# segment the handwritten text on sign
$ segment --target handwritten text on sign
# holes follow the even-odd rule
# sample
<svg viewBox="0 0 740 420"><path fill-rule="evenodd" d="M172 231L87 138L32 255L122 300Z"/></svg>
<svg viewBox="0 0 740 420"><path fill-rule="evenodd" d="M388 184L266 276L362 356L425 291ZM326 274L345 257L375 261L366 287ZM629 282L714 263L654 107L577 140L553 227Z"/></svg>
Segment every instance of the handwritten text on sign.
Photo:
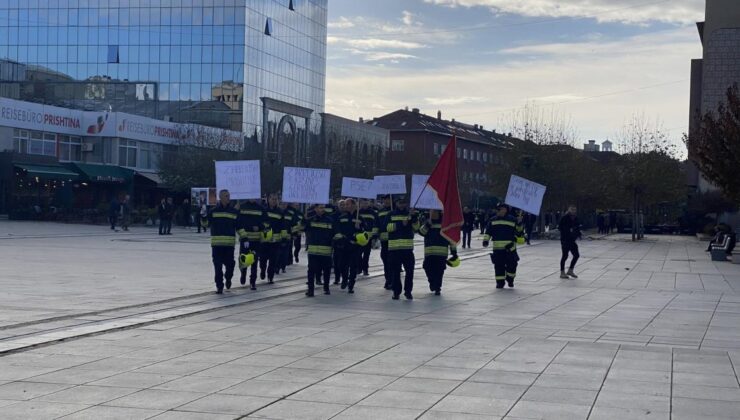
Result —
<svg viewBox="0 0 740 420"><path fill-rule="evenodd" d="M261 198L260 162L257 160L250 160L248 161L219 161L215 162L216 177L216 187L218 191L225 189L229 190L232 199L257 199Z"/></svg>
<svg viewBox="0 0 740 420"><path fill-rule="evenodd" d="M546 187L542 185L514 175L512 175L508 189L506 199L506 204L516 207L532 214L539 215L544 195L546 191Z"/></svg>
<svg viewBox="0 0 740 420"><path fill-rule="evenodd" d="M443 206L435 194L431 187L427 186L426 185L429 176L425 175L412 175L411 199L410 202L412 207L419 209L427 209L442 210Z"/></svg>
<svg viewBox="0 0 740 420"><path fill-rule="evenodd" d="M284 167L282 201L289 203L322 204L329 203L329 196L331 172L329 169L297 168L295 167Z"/></svg>
<svg viewBox="0 0 740 420"><path fill-rule="evenodd" d="M405 175L392 175L390 176L378 176L374 177L375 186L375 190L377 194L406 194L406 180Z"/></svg>
<svg viewBox="0 0 740 420"><path fill-rule="evenodd" d="M342 191L341 195L345 197L353 197L371 199L375 199L377 194L374 188L374 180L370 179L364 179L344 177L342 181Z"/></svg>

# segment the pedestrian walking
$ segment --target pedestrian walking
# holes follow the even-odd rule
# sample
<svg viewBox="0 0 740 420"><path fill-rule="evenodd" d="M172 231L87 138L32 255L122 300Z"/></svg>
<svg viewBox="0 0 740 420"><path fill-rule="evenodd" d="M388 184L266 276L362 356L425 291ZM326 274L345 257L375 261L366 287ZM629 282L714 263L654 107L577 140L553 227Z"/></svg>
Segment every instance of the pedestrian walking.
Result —
<svg viewBox="0 0 740 420"><path fill-rule="evenodd" d="M558 226L560 233L562 255L560 263L560 279L578 278L574 271L577 262L580 256L578 246L576 242L581 236L581 226L577 216L577 210L575 205L570 205L567 211L560 220ZM569 268L566 274L565 265L570 253L572 257Z"/></svg>
<svg viewBox="0 0 740 420"><path fill-rule="evenodd" d="M268 284L273 284L275 275L279 270L280 259L284 241L287 240L287 231L285 226L283 213L279 206L279 200L277 194L271 194L268 198L268 204L265 210L265 235L262 241L262 252L259 259L260 267L260 279L268 278Z"/></svg>
<svg viewBox="0 0 740 420"><path fill-rule="evenodd" d="M293 209L289 208L288 203L281 202L279 206L283 214L283 225L285 229L285 236L281 238L280 246L279 269L276 274L285 273L287 267L293 264L292 250L293 248L293 239L292 232L294 228L295 216Z"/></svg>
<svg viewBox="0 0 740 420"><path fill-rule="evenodd" d="M343 212L337 220L337 226L338 230L335 236L335 241L341 245L336 248L340 254L337 260L338 266L334 268L339 271L341 281L340 286L342 290L347 289L349 294L353 293L359 267L360 251L360 247L364 245L357 242L357 235L364 232L362 221L357 214L357 204L354 199L345 199L343 207Z"/></svg>
<svg viewBox="0 0 740 420"><path fill-rule="evenodd" d="M389 237L388 245L389 267L394 300L398 300L402 290L407 300L412 300L413 280L415 262L414 249L414 234L419 228L418 216L415 211L409 211L406 199L402 197L396 201L396 208L390 214L387 229ZM405 270L405 278L402 286L401 280L401 269Z"/></svg>
<svg viewBox="0 0 740 420"><path fill-rule="evenodd" d="M333 261L334 283L335 285L339 285L341 281L342 269L346 252L345 248L348 240L343 240L338 237L333 242ZM346 212L346 204L345 200L338 200L336 211L333 211L331 215L335 220L338 226L341 218L343 218Z"/></svg>
<svg viewBox="0 0 740 420"><path fill-rule="evenodd" d="M117 196L114 196L109 206L109 215L108 213L109 219L110 229L115 231L117 222L120 215L121 205L119 201Z"/></svg>
<svg viewBox="0 0 740 420"><path fill-rule="evenodd" d="M128 231L130 223L131 217L131 201L129 195L126 195L121 203L121 227L123 231Z"/></svg>
<svg viewBox="0 0 740 420"><path fill-rule="evenodd" d="M159 229L159 235L170 235L173 213L172 198L168 197L162 199L158 208L158 215L160 220Z"/></svg>
<svg viewBox="0 0 740 420"><path fill-rule="evenodd" d="M371 206L369 200L362 200L360 203L359 215L362 220L362 224L370 235L370 241L365 245L360 248L359 270L365 276L369 276L369 261L372 250L372 242L377 241L379 231L377 222L378 212Z"/></svg>
<svg viewBox="0 0 740 420"><path fill-rule="evenodd" d="M450 252L454 260L458 258L457 253L456 245L452 243L441 235L441 231L442 213L437 210L430 210L429 216L419 229L419 233L424 237L424 260L423 265L429 284L430 291L434 292L438 297L441 293L442 284L444 273L448 263L447 259Z"/></svg>
<svg viewBox="0 0 740 420"><path fill-rule="evenodd" d="M486 249L491 242L492 248L491 259L494 266L496 284L496 288L501 289L507 284L510 288L514 288L514 282L519 259L516 249L517 235L521 228L516 219L509 214L509 206L503 203L499 203L497 207L497 213L489 220L484 237L483 245Z"/></svg>
<svg viewBox="0 0 740 420"><path fill-rule="evenodd" d="M475 220L476 216L468 207L464 207L463 212L462 240L462 244L463 249L471 247L471 241L472 233L475 228Z"/></svg>
<svg viewBox="0 0 740 420"><path fill-rule="evenodd" d="M292 235L293 257L295 263L299 263L299 256L302 245L302 240L304 224L303 222L304 216L299 207L295 203L291 203L288 207L293 211L294 215Z"/></svg>
<svg viewBox="0 0 740 420"><path fill-rule="evenodd" d="M524 228L526 243L527 245L531 245L531 239L535 223L537 218L534 214L526 213L524 216Z"/></svg>
<svg viewBox="0 0 740 420"><path fill-rule="evenodd" d="M301 221L306 233L308 261L307 284L307 289L306 296L314 297L314 284L323 284L324 295L330 295L330 287L332 263L332 243L336 234L338 233L338 227L334 218L325 212L325 207L322 203L314 207L310 215L306 219Z"/></svg>
<svg viewBox="0 0 740 420"><path fill-rule="evenodd" d="M264 210L258 199L250 199L240 205L238 223L238 231L240 247L239 250L240 254L253 254L255 261L258 261L262 253L261 247L266 217ZM240 283L245 286L246 282L247 270L251 271L249 277L251 290L256 290L256 283L258 263L253 263L249 268L240 266Z"/></svg>
<svg viewBox="0 0 740 420"><path fill-rule="evenodd" d="M230 194L228 190L221 190L219 193L219 202L209 213L207 217L207 223L210 225L211 235L212 260L214 268L214 279L216 286L216 294L222 294L225 286L227 290L231 288L235 265L234 250L236 241L238 217L238 212L232 205L230 199Z"/></svg>
<svg viewBox="0 0 740 420"><path fill-rule="evenodd" d="M388 254L388 233L387 228L391 211L391 198L389 194L382 197L382 205L378 212L377 218L378 230L378 237L380 241L380 255L383 266L384 278L385 279L384 286L386 290L391 290L391 285Z"/></svg>

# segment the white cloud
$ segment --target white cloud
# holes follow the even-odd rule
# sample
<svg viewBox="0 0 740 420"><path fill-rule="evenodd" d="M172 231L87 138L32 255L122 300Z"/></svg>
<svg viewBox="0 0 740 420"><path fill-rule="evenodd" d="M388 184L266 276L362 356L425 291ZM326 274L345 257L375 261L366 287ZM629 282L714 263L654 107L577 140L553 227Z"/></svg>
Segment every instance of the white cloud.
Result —
<svg viewBox="0 0 740 420"><path fill-rule="evenodd" d="M328 23L328 28L333 29L342 29L351 28L355 27L355 23L347 18L343 16L341 16L338 21Z"/></svg>
<svg viewBox="0 0 740 420"><path fill-rule="evenodd" d="M346 37L329 36L327 40L328 44L333 45L344 45L356 49L400 49L407 50L423 48L426 46L420 43L414 42L390 39L383 39L371 38L363 39Z"/></svg>
<svg viewBox="0 0 740 420"><path fill-rule="evenodd" d="M593 18L600 22L619 22L635 24L653 22L679 23L684 24L702 20L705 0L644 0L640 2L633 0L486 0L423 0L428 3L450 7L483 7L488 8L495 13L506 13L534 17L555 17Z"/></svg>
<svg viewBox="0 0 740 420"><path fill-rule="evenodd" d="M422 26L421 22L419 22L415 21L415 15L412 13L406 10L405 9L402 13L402 17L401 19L405 26Z"/></svg>
<svg viewBox="0 0 740 420"><path fill-rule="evenodd" d="M410 72L399 72L396 68L373 65L344 66L340 67L328 66L327 97L336 101L327 105L327 111L351 118L379 116L405 106L419 106L428 114L435 114L439 105L444 116L473 124L477 123L503 131L502 118L531 99L553 104L557 109L572 115L583 137L600 139L613 137L625 120L635 113L644 111L649 116L660 116L668 128L680 128L671 132L677 142L688 123L688 105L690 58L701 57L701 47L694 28L687 27L618 41L586 42L575 44L549 44L528 46L529 51L505 54L508 60L475 64L416 69ZM355 100L357 108L348 108L337 105L339 99ZM534 60L529 54L537 54Z"/></svg>

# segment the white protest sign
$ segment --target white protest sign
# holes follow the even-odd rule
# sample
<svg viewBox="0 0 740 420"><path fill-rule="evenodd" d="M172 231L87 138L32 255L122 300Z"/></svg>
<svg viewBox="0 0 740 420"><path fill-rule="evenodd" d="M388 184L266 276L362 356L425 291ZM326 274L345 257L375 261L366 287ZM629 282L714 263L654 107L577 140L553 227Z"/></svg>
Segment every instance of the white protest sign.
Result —
<svg viewBox="0 0 740 420"><path fill-rule="evenodd" d="M430 186L426 186L429 176L425 175L416 175L412 175L411 193L410 206L419 209L426 209L443 210L443 206L434 193Z"/></svg>
<svg viewBox="0 0 740 420"><path fill-rule="evenodd" d="M539 215L544 195L546 191L546 187L542 185L514 175L512 175L510 181L505 202L507 204L525 211L532 214Z"/></svg>
<svg viewBox="0 0 740 420"><path fill-rule="evenodd" d="M296 168L298 167L284 167L282 201L288 203L323 204L329 203L329 198L331 171L330 169Z"/></svg>
<svg viewBox="0 0 740 420"><path fill-rule="evenodd" d="M219 161L215 162L216 176L216 184L217 192L225 189L229 190L232 199L257 199L261 198L260 160L250 160L248 161Z"/></svg>
<svg viewBox="0 0 740 420"><path fill-rule="evenodd" d="M344 177L342 181L342 190L341 195L345 197L352 197L370 199L375 199L377 195L374 188L374 180L370 179L363 179L347 177Z"/></svg>
<svg viewBox="0 0 740 420"><path fill-rule="evenodd" d="M374 185L376 194L406 194L406 179L405 175L391 175L389 176L374 176Z"/></svg>

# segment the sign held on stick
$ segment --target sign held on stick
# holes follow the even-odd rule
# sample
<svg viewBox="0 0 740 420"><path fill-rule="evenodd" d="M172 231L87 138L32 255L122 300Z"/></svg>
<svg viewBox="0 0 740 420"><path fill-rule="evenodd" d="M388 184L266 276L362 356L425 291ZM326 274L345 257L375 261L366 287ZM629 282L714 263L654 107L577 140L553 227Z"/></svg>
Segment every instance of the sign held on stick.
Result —
<svg viewBox="0 0 740 420"><path fill-rule="evenodd" d="M514 175L512 175L510 181L505 202L507 204L525 211L532 214L539 215L541 208L544 195L546 191L546 187L542 185Z"/></svg>
<svg viewBox="0 0 740 420"><path fill-rule="evenodd" d="M377 195L374 186L374 180L370 179L362 179L358 178L344 177L342 180L342 186L341 195L345 197L352 197L370 199L375 199Z"/></svg>
<svg viewBox="0 0 740 420"><path fill-rule="evenodd" d="M410 205L415 208L420 209L424 209L443 210L443 205L434 193L433 189L426 186L429 176L425 175L421 175L413 174L412 179L411 194Z"/></svg>
<svg viewBox="0 0 740 420"><path fill-rule="evenodd" d="M261 198L260 160L247 160L245 161L219 161L215 162L216 179L216 186L217 192L225 189L229 190L232 199L257 199Z"/></svg>
<svg viewBox="0 0 740 420"><path fill-rule="evenodd" d="M406 194L406 179L405 175L392 175L388 176L374 176L375 190L376 194L380 195L383 194Z"/></svg>
<svg viewBox="0 0 740 420"><path fill-rule="evenodd" d="M331 169L302 168L294 167L285 167L283 177L282 201L289 203L316 204L324 204L329 203Z"/></svg>

